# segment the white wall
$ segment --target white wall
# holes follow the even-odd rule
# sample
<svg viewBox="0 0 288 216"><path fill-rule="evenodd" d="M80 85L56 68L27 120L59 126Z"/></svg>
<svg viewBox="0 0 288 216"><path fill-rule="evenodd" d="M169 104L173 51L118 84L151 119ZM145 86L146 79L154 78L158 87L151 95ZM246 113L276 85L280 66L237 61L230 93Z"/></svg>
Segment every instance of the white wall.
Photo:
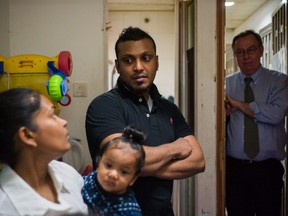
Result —
<svg viewBox="0 0 288 216"><path fill-rule="evenodd" d="M0 46L0 55L5 56L10 55L9 40L10 42L9 33L9 18L8 20L9 14L9 0L3 0L1 1L0 2L0 41L1 41Z"/></svg>
<svg viewBox="0 0 288 216"><path fill-rule="evenodd" d="M102 30L105 13L104 6L104 0L68 0L51 0L47 1L43 0L10 0L10 9L9 14L10 52L11 56L26 54L36 54L51 57L58 55L60 51L67 50L72 53L73 65L72 75L68 78L70 81L70 89L68 93L72 96L72 101L70 105L66 107L61 107L60 116L68 120L68 128L70 131L70 135L81 139L85 153L85 164L91 164L91 161L87 145L85 130L85 116L88 105L95 96L105 91L104 78L107 65L105 60L106 56L105 34ZM88 97L73 97L73 82L80 81L87 82L88 86Z"/></svg>

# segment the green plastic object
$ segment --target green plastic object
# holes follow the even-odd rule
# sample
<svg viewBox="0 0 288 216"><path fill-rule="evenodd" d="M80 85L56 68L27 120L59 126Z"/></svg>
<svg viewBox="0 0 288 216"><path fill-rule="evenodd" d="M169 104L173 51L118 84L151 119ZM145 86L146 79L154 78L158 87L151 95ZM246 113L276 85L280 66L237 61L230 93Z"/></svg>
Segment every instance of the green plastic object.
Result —
<svg viewBox="0 0 288 216"><path fill-rule="evenodd" d="M63 80L63 78L59 75L53 75L50 80L49 83L49 84L48 88L50 97L55 101L60 101L63 96L62 93L61 88L61 84Z"/></svg>

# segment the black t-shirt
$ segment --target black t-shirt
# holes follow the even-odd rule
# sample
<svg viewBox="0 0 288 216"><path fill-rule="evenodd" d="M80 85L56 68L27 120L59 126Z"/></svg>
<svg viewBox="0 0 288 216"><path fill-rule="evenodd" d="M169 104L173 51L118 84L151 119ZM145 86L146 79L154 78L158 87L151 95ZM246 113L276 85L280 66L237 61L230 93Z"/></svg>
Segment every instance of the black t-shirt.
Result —
<svg viewBox="0 0 288 216"><path fill-rule="evenodd" d="M150 113L146 100L142 97L137 96L118 79L117 83L117 87L95 98L88 107L86 118L86 132L90 153L95 166L95 157L99 149L99 145L103 139L109 135L116 133L122 133L124 128L128 125L132 125L142 130L147 135L147 141L146 145L151 146L159 146L159 145L172 142L181 137L193 134L177 106L160 95L154 83L150 89L150 95L153 101L153 106ZM144 215L170 215L166 209L172 209L171 205L171 201L173 185L173 180L165 180L153 177L139 177L133 187L138 201L140 205Z"/></svg>

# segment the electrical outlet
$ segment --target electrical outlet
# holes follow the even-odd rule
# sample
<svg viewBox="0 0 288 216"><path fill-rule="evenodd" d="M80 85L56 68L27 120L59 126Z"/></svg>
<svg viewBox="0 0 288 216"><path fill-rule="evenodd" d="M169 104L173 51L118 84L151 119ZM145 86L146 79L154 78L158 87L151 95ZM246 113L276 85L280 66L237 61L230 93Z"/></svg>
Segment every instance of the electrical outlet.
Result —
<svg viewBox="0 0 288 216"><path fill-rule="evenodd" d="M73 96L76 97L87 97L87 82L74 82L73 85Z"/></svg>

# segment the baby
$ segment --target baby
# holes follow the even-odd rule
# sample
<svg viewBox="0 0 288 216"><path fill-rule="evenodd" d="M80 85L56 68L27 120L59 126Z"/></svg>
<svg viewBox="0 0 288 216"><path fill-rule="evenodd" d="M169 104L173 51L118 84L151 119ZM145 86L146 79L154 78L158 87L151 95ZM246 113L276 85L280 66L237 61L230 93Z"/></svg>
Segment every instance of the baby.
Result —
<svg viewBox="0 0 288 216"><path fill-rule="evenodd" d="M130 215L137 216L142 215L140 207L136 199L133 191L131 187L136 180L145 162L145 153L142 146L145 142L145 137L144 133L131 126L129 126L124 129L122 136L115 138L104 145L100 150L97 160L97 170L92 172L84 177L84 185L82 189L82 196L90 211L99 213L105 215Z"/></svg>

